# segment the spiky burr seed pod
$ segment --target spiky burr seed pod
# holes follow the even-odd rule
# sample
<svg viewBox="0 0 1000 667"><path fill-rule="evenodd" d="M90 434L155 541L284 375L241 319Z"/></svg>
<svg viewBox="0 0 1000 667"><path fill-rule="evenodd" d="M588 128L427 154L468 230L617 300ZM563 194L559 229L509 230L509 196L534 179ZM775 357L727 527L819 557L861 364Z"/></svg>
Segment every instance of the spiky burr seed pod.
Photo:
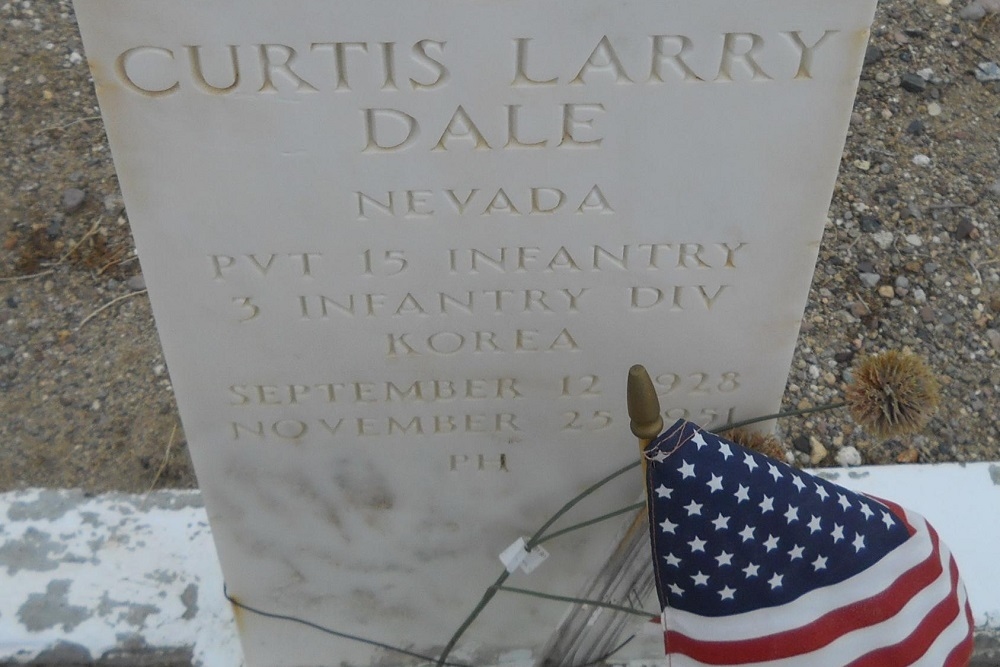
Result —
<svg viewBox="0 0 1000 667"><path fill-rule="evenodd" d="M772 435L764 435L757 432L742 428L737 428L722 434L728 439L746 448L780 461L785 461L785 451L776 437Z"/></svg>
<svg viewBox="0 0 1000 667"><path fill-rule="evenodd" d="M863 358L854 372L853 380L846 390L845 400L853 418L864 430L879 438L884 439L915 433L921 429L936 411L939 397L937 381L923 360L913 354L892 350Z"/></svg>

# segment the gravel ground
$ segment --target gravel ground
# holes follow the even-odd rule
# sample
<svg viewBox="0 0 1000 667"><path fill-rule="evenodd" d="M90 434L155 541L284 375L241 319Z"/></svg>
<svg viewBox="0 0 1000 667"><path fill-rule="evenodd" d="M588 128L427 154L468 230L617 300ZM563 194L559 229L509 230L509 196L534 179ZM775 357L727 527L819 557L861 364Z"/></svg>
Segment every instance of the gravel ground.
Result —
<svg viewBox="0 0 1000 667"><path fill-rule="evenodd" d="M969 18L945 0L885 0L879 7L819 263L786 395L786 408L805 407L837 398L857 354L904 347L926 358L943 382L942 408L922 435L881 443L854 428L842 413L783 421L784 441L803 463L833 464L1000 460L1000 432L996 419L1000 402L1000 179L1000 81L986 81L979 63L1000 61L1000 22L994 0L988 0ZM195 483L116 179L70 2L9 2L0 6L0 390L0 491L36 485L141 492L156 486L188 487Z"/></svg>

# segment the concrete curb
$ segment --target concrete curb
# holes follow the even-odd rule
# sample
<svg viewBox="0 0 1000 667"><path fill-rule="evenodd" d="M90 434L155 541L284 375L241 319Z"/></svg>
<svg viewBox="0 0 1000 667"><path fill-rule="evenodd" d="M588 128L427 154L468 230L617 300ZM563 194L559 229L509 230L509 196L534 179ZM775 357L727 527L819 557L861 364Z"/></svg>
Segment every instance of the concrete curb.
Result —
<svg viewBox="0 0 1000 667"><path fill-rule="evenodd" d="M242 667L243 661L230 606L222 595L223 583L200 494L196 491L158 491L147 496L119 494L91 496L77 490L32 489L0 494L0 652L0 667L19 665L74 667ZM965 579L978 626L975 667L1000 667L1000 579L995 574L996 553L1000 553L1000 463L824 469L821 474L847 487L890 498L923 514L934 524L955 555ZM632 667L650 667L658 662L622 658Z"/></svg>

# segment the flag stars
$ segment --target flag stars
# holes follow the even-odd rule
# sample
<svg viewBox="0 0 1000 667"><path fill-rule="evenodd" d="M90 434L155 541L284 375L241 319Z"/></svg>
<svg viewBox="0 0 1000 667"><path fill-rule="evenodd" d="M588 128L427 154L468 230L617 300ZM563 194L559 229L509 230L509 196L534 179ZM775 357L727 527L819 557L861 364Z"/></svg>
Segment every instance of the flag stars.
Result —
<svg viewBox="0 0 1000 667"><path fill-rule="evenodd" d="M826 570L827 557L822 556L818 556L811 564L815 571Z"/></svg>
<svg viewBox="0 0 1000 667"><path fill-rule="evenodd" d="M724 530L728 528L729 517L720 514L711 522L717 530Z"/></svg>
<svg viewBox="0 0 1000 667"><path fill-rule="evenodd" d="M774 498L764 495L762 500L759 506L760 506L762 514L773 510L774 508L773 504Z"/></svg>
<svg viewBox="0 0 1000 667"><path fill-rule="evenodd" d="M718 566L731 565L732 563L733 554L723 551L722 553L715 557L715 559L717 562Z"/></svg>
<svg viewBox="0 0 1000 667"><path fill-rule="evenodd" d="M722 477L714 474L712 474L711 479L706 483L712 492L719 491L723 490L722 481L723 481Z"/></svg>
<svg viewBox="0 0 1000 667"><path fill-rule="evenodd" d="M723 600L733 600L736 590L732 588L731 589L728 585L719 591L720 599Z"/></svg>
<svg viewBox="0 0 1000 667"><path fill-rule="evenodd" d="M829 497L829 494L825 488L821 485L817 485L817 488L816 492L819 497L824 501Z"/></svg>
<svg viewBox="0 0 1000 667"><path fill-rule="evenodd" d="M665 533L675 534L675 530L678 526L678 524L672 522L668 519L665 518L664 521L658 524Z"/></svg>
<svg viewBox="0 0 1000 667"><path fill-rule="evenodd" d="M672 494L672 489L669 488L662 484L661 484L654 490L658 498L670 499Z"/></svg>
<svg viewBox="0 0 1000 667"><path fill-rule="evenodd" d="M768 464L768 474L770 474L776 483L779 479L783 477L783 475L777 466L773 464Z"/></svg>
<svg viewBox="0 0 1000 667"><path fill-rule="evenodd" d="M842 494L838 494L838 502L845 511L851 507L851 504L849 500L846 496Z"/></svg>
<svg viewBox="0 0 1000 667"><path fill-rule="evenodd" d="M687 512L689 517L697 515L700 517L703 504L697 503L693 500L691 500L688 505L684 506L684 508Z"/></svg>
<svg viewBox="0 0 1000 667"><path fill-rule="evenodd" d="M668 457L666 453L659 449L655 454L649 457L649 459L657 463L661 463L665 461Z"/></svg>
<svg viewBox="0 0 1000 667"><path fill-rule="evenodd" d="M709 576L703 573L699 572L691 576L696 586L707 586Z"/></svg>
<svg viewBox="0 0 1000 667"><path fill-rule="evenodd" d="M821 530L821 520L819 516L811 515L810 521L808 525L811 534Z"/></svg>
<svg viewBox="0 0 1000 667"><path fill-rule="evenodd" d="M776 549L779 541L778 537L773 535L769 535L769 537L764 543L765 548L767 552L769 552Z"/></svg>
<svg viewBox="0 0 1000 667"><path fill-rule="evenodd" d="M696 476L694 470L694 464L689 462L685 462L680 466L679 471L684 479L690 478L694 478Z"/></svg>
<svg viewBox="0 0 1000 667"><path fill-rule="evenodd" d="M783 575L779 574L775 573L768 582L772 590L782 587Z"/></svg>
<svg viewBox="0 0 1000 667"><path fill-rule="evenodd" d="M731 448L727 443L720 444L719 450L725 460L733 456Z"/></svg>
<svg viewBox="0 0 1000 667"><path fill-rule="evenodd" d="M735 496L737 500L737 503L745 501L749 501L749 488L743 485L739 485L737 491L735 492Z"/></svg>
<svg viewBox="0 0 1000 667"><path fill-rule="evenodd" d="M803 558L804 547L797 545L789 551L790 560L793 561Z"/></svg>
<svg viewBox="0 0 1000 667"><path fill-rule="evenodd" d="M692 440L697 447L698 450L707 445L707 443L700 432L696 432L692 438Z"/></svg>
<svg viewBox="0 0 1000 667"><path fill-rule="evenodd" d="M881 511L881 519L884 525L889 529L893 527L895 522L893 520L890 514L885 511Z"/></svg>
<svg viewBox="0 0 1000 667"><path fill-rule="evenodd" d="M754 458L751 454L747 453L744 456L744 460L743 462L751 472L759 467Z"/></svg>
<svg viewBox="0 0 1000 667"><path fill-rule="evenodd" d="M853 545L857 554L858 553L865 548L864 540L864 536L858 533L852 543L852 547Z"/></svg>
<svg viewBox="0 0 1000 667"><path fill-rule="evenodd" d="M747 525L738 533L742 538L744 543L745 542L754 540L754 530L751 526Z"/></svg>
<svg viewBox="0 0 1000 667"><path fill-rule="evenodd" d="M867 503L862 503L861 508L861 512L865 517L866 520L870 519L874 514L874 513Z"/></svg>
<svg viewBox="0 0 1000 667"><path fill-rule="evenodd" d="M844 530L843 526L835 523L831 535L833 539L834 543L836 543L844 539Z"/></svg>
<svg viewBox="0 0 1000 667"><path fill-rule="evenodd" d="M807 486L800 476L795 475L793 479L793 484L800 492L804 490Z"/></svg>
<svg viewBox="0 0 1000 667"><path fill-rule="evenodd" d="M786 521L790 524L798 520L798 508L790 504L784 515Z"/></svg>
<svg viewBox="0 0 1000 667"><path fill-rule="evenodd" d="M707 543L706 541L696 537L688 542L692 552L705 552L705 546Z"/></svg>
<svg viewBox="0 0 1000 667"><path fill-rule="evenodd" d="M681 562L680 558L672 554L664 556L664 560L666 561L667 565L674 567L679 567Z"/></svg>
<svg viewBox="0 0 1000 667"><path fill-rule="evenodd" d="M761 566L754 564L749 564L741 570L745 575L746 578L754 578L758 576L759 568Z"/></svg>
<svg viewBox="0 0 1000 667"><path fill-rule="evenodd" d="M682 597L685 590L678 585L673 583L668 586L672 594L678 597Z"/></svg>

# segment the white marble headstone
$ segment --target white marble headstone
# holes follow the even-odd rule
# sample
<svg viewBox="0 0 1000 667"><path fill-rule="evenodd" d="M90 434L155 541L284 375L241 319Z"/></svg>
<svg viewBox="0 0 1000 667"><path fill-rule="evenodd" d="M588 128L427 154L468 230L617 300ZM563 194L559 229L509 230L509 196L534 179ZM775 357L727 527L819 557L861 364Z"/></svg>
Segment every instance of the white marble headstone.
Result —
<svg viewBox="0 0 1000 667"><path fill-rule="evenodd" d="M76 0L75 6L187 436L231 595L248 605L435 657L502 568L496 556L519 536L529 535L568 498L638 455L626 421L624 386L628 366L643 362L654 377L667 418L686 417L709 427L773 411L779 404L825 221L875 1L445 0ZM402 664L411 659L286 621L243 611L238 616L249 667ZM453 658L482 665L539 654L568 606L500 592L459 644ZM610 522L548 543L551 557L532 574L515 574L511 584L563 595L576 595L607 557L621 524ZM640 490L634 475L602 491L562 522L562 526L633 502Z"/></svg>

